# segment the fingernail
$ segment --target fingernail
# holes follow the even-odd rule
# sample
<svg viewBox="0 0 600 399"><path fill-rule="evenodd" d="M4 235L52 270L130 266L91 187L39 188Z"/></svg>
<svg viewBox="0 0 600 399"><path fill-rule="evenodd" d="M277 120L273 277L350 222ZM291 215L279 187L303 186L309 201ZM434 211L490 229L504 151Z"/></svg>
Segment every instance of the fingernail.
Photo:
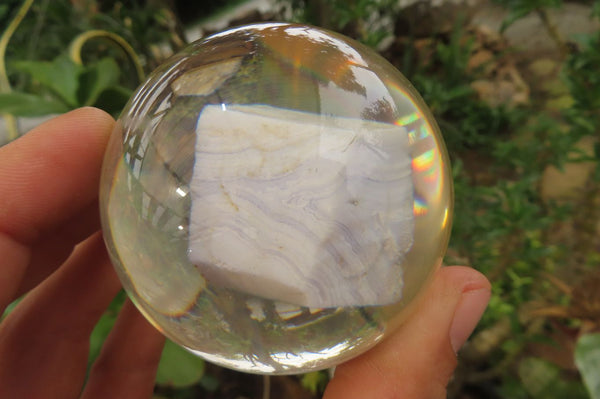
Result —
<svg viewBox="0 0 600 399"><path fill-rule="evenodd" d="M461 347L462 347L473 331L478 323L486 308L490 298L491 293L489 288L477 288L464 291L460 301L455 311L454 317L450 329L450 339L452 347L456 354Z"/></svg>

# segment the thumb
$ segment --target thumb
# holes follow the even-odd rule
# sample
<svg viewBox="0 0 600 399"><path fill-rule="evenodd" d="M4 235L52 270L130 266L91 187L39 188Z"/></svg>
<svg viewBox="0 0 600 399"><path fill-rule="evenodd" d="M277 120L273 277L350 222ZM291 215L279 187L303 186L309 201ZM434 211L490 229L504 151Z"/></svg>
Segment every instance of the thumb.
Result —
<svg viewBox="0 0 600 399"><path fill-rule="evenodd" d="M446 386L457 364L456 352L464 343L475 327L487 305L490 295L490 284L482 274L469 267L444 267L437 272L431 285L410 316L401 327L368 352L337 367L335 373L326 390L324 399L362 399L367 398L390 399L423 399L446 398Z"/></svg>

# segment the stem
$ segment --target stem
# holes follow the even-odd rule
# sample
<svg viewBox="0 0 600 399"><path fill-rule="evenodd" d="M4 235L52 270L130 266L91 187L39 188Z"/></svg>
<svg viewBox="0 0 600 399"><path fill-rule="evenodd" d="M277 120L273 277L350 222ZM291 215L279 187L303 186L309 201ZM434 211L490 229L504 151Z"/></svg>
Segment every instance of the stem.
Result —
<svg viewBox="0 0 600 399"><path fill-rule="evenodd" d="M25 16L32 4L34 0L25 0L15 16L6 29L0 38L0 93L11 93L11 88L6 69L5 58L6 50L10 39ZM18 137L18 129L16 119L12 114L4 114L3 116L6 122L8 133L8 140L11 141Z"/></svg>
<svg viewBox="0 0 600 399"><path fill-rule="evenodd" d="M499 253L502 257L502 258L487 275L488 279L491 281L496 281L502 276L515 260L513 255L515 252L515 248L518 248L521 244L523 235L519 229L513 229L505 240L500 244Z"/></svg>
<svg viewBox="0 0 600 399"><path fill-rule="evenodd" d="M33 30L32 28L31 39L28 44L27 55L27 59L32 59L38 46L39 41L45 21L48 7L50 0L42 0L39 5L39 11Z"/></svg>
<svg viewBox="0 0 600 399"><path fill-rule="evenodd" d="M523 338L513 349L511 349L503 359L497 362L495 366L487 370L480 372L475 372L465 378L468 383L479 383L491 380L505 373L508 368L517 360L521 353L525 350L530 339L541 331L546 320L542 318L538 318L531 322L531 323L527 328Z"/></svg>
<svg viewBox="0 0 600 399"><path fill-rule="evenodd" d="M575 235L573 242L571 262L571 267L582 271L586 265L591 254L595 253L595 248L597 237L597 224L600 217L600 183L591 171L587 179L586 185L582 190L582 196L578 201L576 209L581 209L573 217L573 223Z"/></svg>
<svg viewBox="0 0 600 399"><path fill-rule="evenodd" d="M77 64L82 65L81 53L83 45L88 41L92 39L99 38L107 39L119 46L127 55L134 66L140 83L145 79L144 71L140 60L135 51L127 41L115 33L103 30L90 30L78 35L71 43L69 49L69 54L72 60Z"/></svg>
<svg viewBox="0 0 600 399"><path fill-rule="evenodd" d="M566 43L559 32L555 25L551 20L546 9L539 8L536 11L544 26L552 40L554 41L558 48L561 56L561 58L565 58L568 53L568 48Z"/></svg>
<svg viewBox="0 0 600 399"><path fill-rule="evenodd" d="M271 390L270 383L271 382L270 377L269 375L263 375L263 390L262 399L270 399L270 394Z"/></svg>

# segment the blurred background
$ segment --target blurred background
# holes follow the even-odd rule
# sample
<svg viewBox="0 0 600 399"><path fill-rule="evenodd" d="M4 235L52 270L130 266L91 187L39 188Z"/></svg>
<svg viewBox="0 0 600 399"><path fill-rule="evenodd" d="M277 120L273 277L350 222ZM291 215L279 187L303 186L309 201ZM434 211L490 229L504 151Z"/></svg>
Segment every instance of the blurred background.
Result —
<svg viewBox="0 0 600 399"><path fill-rule="evenodd" d="M486 274L494 286L490 305L475 333L459 355L459 366L449 388L449 398L466 399L525 398L600 398L600 153L600 0L280 0L232 1L136 0L0 0L0 145L5 144L51 116L85 105L99 106L117 117L128 98L147 73L187 43L231 26L260 21L290 21L307 23L341 32L376 49L412 81L432 110L442 130L451 157L456 199L453 232L445 263L469 265ZM263 398L263 378L217 368L168 343L164 350L156 383L155 398L193 398L248 399ZM272 398L301 399L320 398L330 376L324 371L295 376L271 378ZM98 353L124 298L121 294L102 318L91 338L90 364Z"/></svg>

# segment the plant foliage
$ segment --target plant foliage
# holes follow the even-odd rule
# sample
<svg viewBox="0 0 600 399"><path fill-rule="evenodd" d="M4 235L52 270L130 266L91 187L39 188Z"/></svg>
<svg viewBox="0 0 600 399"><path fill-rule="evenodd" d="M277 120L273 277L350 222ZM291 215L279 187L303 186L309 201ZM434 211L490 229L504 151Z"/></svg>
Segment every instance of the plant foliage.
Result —
<svg viewBox="0 0 600 399"><path fill-rule="evenodd" d="M600 334L596 333L597 334L591 334L583 335L578 341L575 353L575 361L582 375L591 399L600 399L600 393Z"/></svg>
<svg viewBox="0 0 600 399"><path fill-rule="evenodd" d="M442 130L451 158L455 192L455 221L446 263L462 263L479 269L492 281L493 291L489 307L470 343L460 355L461 363L448 397L460 397L460 392L479 393L484 398L586 398L599 398L599 341L597 313L598 305L594 276L600 262L597 224L600 220L600 32L581 37L577 43L569 43L558 33L548 11L562 6L562 0L496 0L510 12L503 29L526 15L535 14L557 45L553 58L561 71L562 98L551 108L547 97L520 104L489 104L478 95L473 83L484 78L482 68L470 67L475 48L476 35L464 28L463 20L457 21L452 32L433 32L424 45L413 37L403 38L401 50L386 55L411 80L432 110ZM96 105L116 115L126 102L138 79L130 58L107 40L93 40L81 49L82 62L77 62L67 51L74 37L94 29L106 29L129 43L147 72L163 59L155 43L168 42L175 48L182 41L170 10L155 4L126 6L117 1L106 3L103 8L80 6L94 2L36 1L7 50L7 63L12 92L0 94L0 112L27 116L61 112L84 105ZM292 20L337 30L376 48L394 33L399 10L391 0L281 0L278 4L286 7ZM220 381L206 370L203 362L169 342L165 347L157 379L159 385L184 390L189 386L217 395ZM550 172L560 175L575 166L592 165L584 184L562 199L544 195L544 185ZM95 358L115 319L123 296L111 306L91 336L91 361ZM320 395L329 377L324 371L300 376L301 384L314 395ZM9 21L19 1L9 0L0 5L0 22ZM581 377L549 355L558 347L564 364L575 361ZM600 17L600 0L589 5L593 16Z"/></svg>

